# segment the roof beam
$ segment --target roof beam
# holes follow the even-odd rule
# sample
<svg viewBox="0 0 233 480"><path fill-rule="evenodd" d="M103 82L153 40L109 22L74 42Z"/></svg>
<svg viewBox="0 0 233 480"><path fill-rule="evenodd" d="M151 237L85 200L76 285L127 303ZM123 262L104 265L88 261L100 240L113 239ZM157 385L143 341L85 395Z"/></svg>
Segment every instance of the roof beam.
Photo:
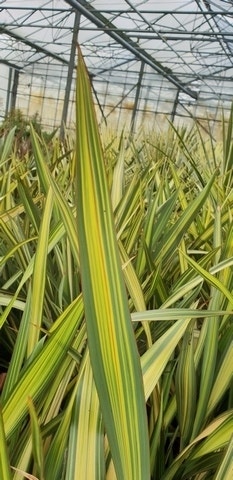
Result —
<svg viewBox="0 0 233 480"><path fill-rule="evenodd" d="M143 49L120 29L116 28L114 24L110 21L90 4L85 0L64 0L72 7L77 10L93 23L134 55L138 60L142 61L148 65L154 70L164 77L182 91L191 97L197 99L197 93L189 88L179 80L170 68L164 67L161 63L157 61L147 52Z"/></svg>
<svg viewBox="0 0 233 480"><path fill-rule="evenodd" d="M175 14L176 16L183 15L188 15L192 14L197 15L210 14L210 10L208 9L200 11L192 10L180 10L174 11L176 10L160 9L140 9L140 13L145 14L155 14L153 15L161 14L166 15ZM36 7L20 6L14 7L16 6L0 5L0 11L6 10L11 11L11 10L28 11L36 12L37 11L62 12L60 13L67 12L66 8L44 7L46 6ZM135 12L133 8L123 9L117 8L119 9L110 8L112 9L104 9L100 9L102 13L120 14L129 13ZM211 16L215 15L220 16L218 15L227 16L233 16L233 12L225 10L211 10Z"/></svg>
<svg viewBox="0 0 233 480"><path fill-rule="evenodd" d="M18 71L22 70L22 67L20 67L14 63L8 61L4 59L1 59L0 57L0 64L3 64L7 66L16 70L20 70Z"/></svg>
<svg viewBox="0 0 233 480"><path fill-rule="evenodd" d="M54 59L61 63L68 65L69 61L56 54L55 54L44 48L37 45L33 42L11 30L6 28L4 25L0 25L0 34L4 34L15 39L16 40L23 43L27 45L34 50Z"/></svg>
<svg viewBox="0 0 233 480"><path fill-rule="evenodd" d="M221 29L219 27L217 20L218 17L213 17L213 20L215 25L218 29L218 35L216 35L216 37L221 47L225 53L228 59L231 63L232 65L232 50L229 43L232 40L227 41L227 39L223 38ZM210 22L210 20L209 16L210 16L212 12L212 8L211 3L209 0L203 0L203 2L209 13L207 14L204 13L204 16L210 28L214 33L214 30ZM196 0L196 2L200 10L203 12L203 8L201 3L200 0ZM227 46L227 50L226 51L225 45Z"/></svg>

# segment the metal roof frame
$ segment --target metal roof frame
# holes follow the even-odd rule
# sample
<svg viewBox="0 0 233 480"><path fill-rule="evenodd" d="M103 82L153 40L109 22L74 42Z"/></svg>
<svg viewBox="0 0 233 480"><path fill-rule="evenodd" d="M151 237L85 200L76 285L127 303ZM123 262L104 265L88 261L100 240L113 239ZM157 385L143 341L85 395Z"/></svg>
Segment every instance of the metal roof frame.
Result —
<svg viewBox="0 0 233 480"><path fill-rule="evenodd" d="M119 0L113 5L97 0L38 0L34 2L26 1L19 6L15 0L0 0L0 62L14 69L43 75L46 65L51 66L50 76L57 74L59 65L66 67L67 77L67 87L71 88L72 84L71 78L75 63L75 52L74 43L78 36L91 77L97 102L102 108L103 85L112 83L121 97L115 100L115 108L123 104L128 93L130 101L134 101L132 117L134 123L137 108L142 110L143 99L147 91L150 93L149 103L157 102L157 110L162 112L164 107L174 115L174 105L184 109L184 114L196 104L207 105L214 100L218 104L226 104L232 97L231 90L233 86L233 6L231 1L213 0L165 0L159 9L152 0ZM82 16L78 29L73 36L77 12ZM111 103L110 110L114 109L112 92ZM158 93L161 97L160 107L157 98ZM165 105L172 101L171 108ZM70 95L66 94L66 102Z"/></svg>
<svg viewBox="0 0 233 480"><path fill-rule="evenodd" d="M21 42L30 47L31 49L36 51L42 54L47 57L50 57L58 61L67 65L70 64L68 60L64 59L59 55L57 55L45 48L41 47L37 45L33 42L26 38L13 31L12 31L1 25L0 26L0 34L4 34L9 36L13 38L19 42Z"/></svg>
<svg viewBox="0 0 233 480"><path fill-rule="evenodd" d="M178 79L171 69L163 66L161 62L156 61L147 51L143 49L128 36L124 31L119 29L114 26L112 22L105 18L103 14L95 9L92 5L85 0L65 0L69 5L76 9L87 18L94 24L99 28L104 31L117 42L133 54L137 58L141 61L147 64L154 70L166 78L177 87L185 93L189 95L194 98L198 98L197 97L196 93L189 89L181 82Z"/></svg>

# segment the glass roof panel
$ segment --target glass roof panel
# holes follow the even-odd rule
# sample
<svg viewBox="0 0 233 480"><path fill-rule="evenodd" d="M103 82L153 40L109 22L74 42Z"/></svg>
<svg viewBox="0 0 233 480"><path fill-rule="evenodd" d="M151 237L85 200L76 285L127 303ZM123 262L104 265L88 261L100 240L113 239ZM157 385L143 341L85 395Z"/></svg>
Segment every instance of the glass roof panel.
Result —
<svg viewBox="0 0 233 480"><path fill-rule="evenodd" d="M106 0L36 0L32 2L28 0L0 0L0 62L18 69L29 74L48 75L51 81L59 76L59 71L64 72L64 65L68 69L71 51L75 20L79 16L77 34L77 39L81 46L95 88L96 98L112 95L112 87L125 97L128 93L131 102L135 97L138 83L140 83L140 100L145 94L160 98L161 110L170 98L176 98L179 104L204 105L211 101L218 104L231 101L233 81L233 8L232 1L222 0L165 0L161 2L153 0L119 0L113 3ZM65 85L66 77L63 73L60 80Z"/></svg>

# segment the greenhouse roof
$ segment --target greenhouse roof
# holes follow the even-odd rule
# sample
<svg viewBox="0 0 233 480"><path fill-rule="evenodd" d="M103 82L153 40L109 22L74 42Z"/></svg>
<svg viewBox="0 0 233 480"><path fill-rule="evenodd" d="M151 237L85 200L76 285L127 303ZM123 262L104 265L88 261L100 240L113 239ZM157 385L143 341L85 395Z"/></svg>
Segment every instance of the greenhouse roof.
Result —
<svg viewBox="0 0 233 480"><path fill-rule="evenodd" d="M229 105L232 98L233 74L233 2L229 0L197 0L193 1L165 0L161 2L153 0L119 0L115 2L104 0L58 0L23 0L0 0L0 62L21 72L41 76L47 76L51 82L67 84L67 75L60 72L73 70L77 40L81 46L92 79L97 102L104 112L104 98L111 98L112 108L126 100L135 108L143 110L150 104L150 108L155 108L166 115L178 107L189 114L194 105L208 109L210 105Z"/></svg>

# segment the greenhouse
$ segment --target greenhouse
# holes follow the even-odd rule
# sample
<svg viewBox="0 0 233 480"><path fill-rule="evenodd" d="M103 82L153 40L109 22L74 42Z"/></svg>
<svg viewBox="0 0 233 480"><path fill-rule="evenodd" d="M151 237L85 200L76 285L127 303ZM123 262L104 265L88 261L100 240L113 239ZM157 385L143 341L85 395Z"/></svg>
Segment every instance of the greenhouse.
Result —
<svg viewBox="0 0 233 480"><path fill-rule="evenodd" d="M158 125L166 118L194 118L213 121L220 120L222 108L229 112L232 96L233 67L232 62L232 2L224 0L207 1L199 0L194 1L174 0L159 2L152 0L133 1L122 0L110 5L108 1L62 0L56 1L40 0L28 1L0 0L0 62L1 66L0 113L2 117L13 107L18 107L25 115L34 115L37 111L45 126L54 127L63 124L71 126L74 120L74 84L77 41L81 46L92 81L94 95L100 121L120 125L125 124L134 130L142 124Z"/></svg>
<svg viewBox="0 0 233 480"><path fill-rule="evenodd" d="M233 480L233 103L233 2L229 0L119 0L113 3L102 0L0 0L0 480Z"/></svg>

